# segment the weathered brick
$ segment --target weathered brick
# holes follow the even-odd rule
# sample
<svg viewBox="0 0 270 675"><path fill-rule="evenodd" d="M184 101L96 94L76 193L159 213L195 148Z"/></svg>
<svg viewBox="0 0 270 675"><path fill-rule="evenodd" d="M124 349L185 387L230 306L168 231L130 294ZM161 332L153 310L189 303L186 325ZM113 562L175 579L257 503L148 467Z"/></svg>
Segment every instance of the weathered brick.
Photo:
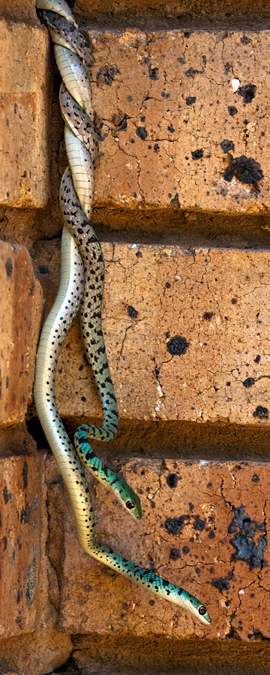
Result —
<svg viewBox="0 0 270 675"><path fill-rule="evenodd" d="M179 247L115 244L102 244L106 266L103 314L103 324L108 354L121 420L163 420L234 423L245 425L268 425L270 389L268 373L270 368L268 342L269 324L268 289L270 269L268 251L185 249ZM75 323L67 337L60 357L56 388L59 410L62 417L100 417L100 408L89 366L85 361L79 324ZM40 282L44 277L49 298L52 302L52 285L56 278L59 253L57 247L53 256L50 243L48 254L40 252L41 259L48 260L46 275L39 273ZM35 263L37 270L40 263L36 259ZM182 337L186 342L175 339Z"/></svg>
<svg viewBox="0 0 270 675"><path fill-rule="evenodd" d="M0 204L15 207L45 207L50 192L49 183L49 168L50 162L48 142L48 50L49 40L46 31L41 28L17 23L10 23L1 18L0 27L1 50L0 61L0 86L1 92L0 113Z"/></svg>
<svg viewBox="0 0 270 675"><path fill-rule="evenodd" d="M239 640L248 641L260 633L265 638L270 638L270 624L266 592L269 586L268 528L269 524L268 491L270 472L268 464L244 463L185 462L173 460L159 461L135 459L121 464L121 471L141 497L143 516L141 521L133 521L105 488L91 478L89 482L94 503L97 540L136 563L157 572L200 598L208 606L212 621L211 627L204 627L175 605L163 601L92 559L80 549L76 538L74 521L66 495L57 487L54 460L50 462L48 481L53 483L49 499L50 513L62 511L65 545L59 530L51 530L51 545L58 549L62 565L60 584L61 590L60 623L61 630L73 633L114 633L136 636L164 635L176 638L185 638L197 635L209 639L224 639L234 631ZM172 555L172 549L177 549L177 555Z"/></svg>
<svg viewBox="0 0 270 675"><path fill-rule="evenodd" d="M155 18L155 24L164 25L164 20L177 20L177 24L189 28L195 23L209 27L210 22L218 22L223 27L235 29L235 22L241 20L241 26L254 25L264 27L270 15L270 9L267 0L257 0L255 7L252 0L225 0L221 3L217 0L170 0L166 3L162 0L150 0L146 3L142 3L138 0L127 0L115 3L114 0L93 0L90 7L87 0L75 0L74 9L76 15L82 16L88 20L95 20L101 22L105 14L107 20L121 20L122 24L145 25L147 17Z"/></svg>
<svg viewBox="0 0 270 675"><path fill-rule="evenodd" d="M0 520L1 552L0 575L1 579L0 626L0 633L2 639L33 631L36 626L37 613L40 601L40 571L41 555L42 511L44 507L43 490L43 455L33 457L19 457L0 460Z"/></svg>
<svg viewBox="0 0 270 675"><path fill-rule="evenodd" d="M94 108L101 123L100 159L95 174L95 205L101 207L119 207L133 211L148 208L191 209L232 213L264 213L269 207L269 144L267 130L269 126L269 110L267 92L268 75L265 65L269 60L270 45L268 32L252 33L233 32L181 31L158 31L151 33L128 29L118 33L93 31L89 33L94 48L93 87Z"/></svg>
<svg viewBox="0 0 270 675"><path fill-rule="evenodd" d="M1 384L0 397L0 424L11 424L24 419L28 403L32 394L35 360L35 353L40 323L42 308L42 291L39 283L35 278L32 264L28 251L24 246L13 245L1 242L0 249L1 314L0 325L1 346L0 357L0 380Z"/></svg>

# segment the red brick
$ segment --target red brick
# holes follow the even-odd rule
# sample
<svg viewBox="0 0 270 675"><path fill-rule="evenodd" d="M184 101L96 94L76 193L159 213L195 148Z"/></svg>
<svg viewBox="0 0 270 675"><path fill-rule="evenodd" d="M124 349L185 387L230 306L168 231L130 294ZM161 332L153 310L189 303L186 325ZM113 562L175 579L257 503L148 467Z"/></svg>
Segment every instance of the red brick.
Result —
<svg viewBox="0 0 270 675"><path fill-rule="evenodd" d="M0 424L11 424L24 420L28 404L32 395L35 361L35 354L40 324L42 308L42 293L39 283L35 278L31 261L28 251L24 246L13 245L1 242L0 249L1 312L0 327L1 345L0 356L1 378Z"/></svg>

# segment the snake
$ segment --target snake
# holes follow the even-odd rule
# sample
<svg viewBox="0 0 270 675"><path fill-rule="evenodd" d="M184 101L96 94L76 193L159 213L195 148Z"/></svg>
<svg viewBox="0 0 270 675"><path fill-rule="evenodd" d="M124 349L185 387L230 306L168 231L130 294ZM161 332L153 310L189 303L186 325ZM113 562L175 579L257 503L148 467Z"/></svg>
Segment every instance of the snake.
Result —
<svg viewBox="0 0 270 675"><path fill-rule="evenodd" d="M139 498L128 483L109 468L97 457L89 443L90 437L107 442L116 436L118 425L117 404L107 359L102 328L101 312L104 278L104 262L101 247L90 221L92 209L94 182L94 162L98 146L94 125L94 117L89 76L92 63L92 55L87 41L79 30L72 13L65 0L35 0L39 18L48 27L54 46L55 57L62 79L59 95L61 112L65 123L65 141L69 165L62 176L60 191L60 203L64 222L61 245L61 271L59 288L56 299L42 329L36 359L34 394L37 413L68 493L75 521L78 542L89 555L131 580L146 588L158 596L187 610L203 624L209 625L211 621L208 611L203 603L184 589L128 560L96 541L94 512L90 493L84 470L84 465L102 483L111 490L127 511L136 519L141 518L141 507ZM64 339L80 307L82 332L87 358L93 372L102 407L103 421L102 427L89 424L81 425L74 434L74 446L58 413L55 397L55 382L58 359Z"/></svg>

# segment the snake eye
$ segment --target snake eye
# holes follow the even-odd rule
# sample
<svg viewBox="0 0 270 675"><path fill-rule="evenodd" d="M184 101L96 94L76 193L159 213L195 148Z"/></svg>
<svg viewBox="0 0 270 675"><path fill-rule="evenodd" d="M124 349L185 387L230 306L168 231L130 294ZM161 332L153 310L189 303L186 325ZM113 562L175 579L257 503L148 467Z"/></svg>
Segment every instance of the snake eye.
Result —
<svg viewBox="0 0 270 675"><path fill-rule="evenodd" d="M202 616L204 616L206 614L207 610L205 606L203 605L201 605L198 610L199 614Z"/></svg>
<svg viewBox="0 0 270 675"><path fill-rule="evenodd" d="M128 500L126 503L126 505L127 509L131 510L132 509L136 506L135 505L133 501L132 500Z"/></svg>

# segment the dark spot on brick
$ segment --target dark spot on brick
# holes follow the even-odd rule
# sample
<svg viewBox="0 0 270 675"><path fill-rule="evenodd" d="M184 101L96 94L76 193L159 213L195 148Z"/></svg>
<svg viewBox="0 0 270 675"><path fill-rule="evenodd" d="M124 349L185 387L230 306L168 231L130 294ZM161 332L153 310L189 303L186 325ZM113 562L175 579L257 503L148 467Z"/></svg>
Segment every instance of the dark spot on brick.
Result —
<svg viewBox="0 0 270 675"><path fill-rule="evenodd" d="M185 75L189 78L190 78L194 79L194 75L199 72L196 69L195 71L192 67L190 68L186 71L185 70Z"/></svg>
<svg viewBox="0 0 270 675"><path fill-rule="evenodd" d="M251 40L247 35L243 35L241 38L240 42L244 45L245 45L251 42Z"/></svg>
<svg viewBox="0 0 270 675"><path fill-rule="evenodd" d="M98 86L104 85L111 86L114 80L116 75L120 75L121 73L119 69L116 65L104 65L106 66L102 66L98 72L96 77Z"/></svg>
<svg viewBox="0 0 270 675"><path fill-rule="evenodd" d="M82 363L79 367L79 371L82 371L84 367L84 366Z"/></svg>
<svg viewBox="0 0 270 675"><path fill-rule="evenodd" d="M197 516L192 516L194 517L194 521L193 525L194 529L201 531L203 531L205 528L205 522L201 519L200 519L199 515L195 515Z"/></svg>
<svg viewBox="0 0 270 675"><path fill-rule="evenodd" d="M196 99L196 97L194 96L190 96L186 98L186 105L189 106L195 103Z"/></svg>
<svg viewBox="0 0 270 675"><path fill-rule="evenodd" d="M194 151L190 154L192 154L192 158L193 160L197 160L203 157L203 149L198 149Z"/></svg>
<svg viewBox="0 0 270 675"><path fill-rule="evenodd" d="M192 512L194 510L194 506L192 502L189 502L189 510Z"/></svg>
<svg viewBox="0 0 270 675"><path fill-rule="evenodd" d="M13 267L12 262L10 258L9 257L6 261L5 265L6 271L7 276L10 277L12 275Z"/></svg>
<svg viewBox="0 0 270 675"><path fill-rule="evenodd" d="M176 336L171 338L167 344L167 351L172 355L184 355L186 352L189 345L189 344L185 338L181 336Z"/></svg>
<svg viewBox="0 0 270 675"><path fill-rule="evenodd" d="M149 78L152 80L157 81L159 78L159 71L158 67L154 67L154 68L149 65L148 68Z"/></svg>
<svg viewBox="0 0 270 675"><path fill-rule="evenodd" d="M148 134L145 128L140 126L136 130L136 134L140 139L144 141L147 137Z"/></svg>
<svg viewBox="0 0 270 675"><path fill-rule="evenodd" d="M167 130L171 133L173 133L175 130L172 124L170 124L167 128Z"/></svg>
<svg viewBox="0 0 270 675"><path fill-rule="evenodd" d="M225 71L225 74L229 74L227 73L232 70L232 65L228 62L227 62L224 67Z"/></svg>
<svg viewBox="0 0 270 675"><path fill-rule="evenodd" d="M23 523L29 523L30 521L31 512L29 504L26 501L25 508L21 510L20 518L20 522Z"/></svg>
<svg viewBox="0 0 270 675"><path fill-rule="evenodd" d="M254 360L255 363L259 363L261 358L261 356L259 355L257 355Z"/></svg>
<svg viewBox="0 0 270 675"><path fill-rule="evenodd" d="M7 538L5 535L2 539L3 547L3 553L7 548Z"/></svg>
<svg viewBox="0 0 270 675"><path fill-rule="evenodd" d="M237 299L236 298L232 298L231 301L231 302L233 305L237 304Z"/></svg>
<svg viewBox="0 0 270 675"><path fill-rule="evenodd" d="M138 316L138 312L135 308L130 305L127 308L128 315L132 318L137 318Z"/></svg>
<svg viewBox="0 0 270 675"><path fill-rule="evenodd" d="M237 94L243 97L244 103L245 104L246 104L252 101L255 96L256 89L256 85L248 84L250 85L245 85L241 87L237 90Z"/></svg>
<svg viewBox="0 0 270 675"><path fill-rule="evenodd" d="M86 402L86 397L84 396L82 396L81 399L82 402Z"/></svg>
<svg viewBox="0 0 270 675"><path fill-rule="evenodd" d="M169 558L173 560L177 560L178 559L181 557L180 550L177 548L173 548L170 550L170 554Z"/></svg>
<svg viewBox="0 0 270 675"><path fill-rule="evenodd" d="M249 121L248 119L244 119L243 123L246 125L250 122Z"/></svg>
<svg viewBox="0 0 270 675"><path fill-rule="evenodd" d="M247 388L252 387L250 386L254 385L255 381L253 377L249 377L243 382L243 386Z"/></svg>
<svg viewBox="0 0 270 675"><path fill-rule="evenodd" d="M229 380L226 384L226 386L231 386L231 382Z"/></svg>
<svg viewBox="0 0 270 675"><path fill-rule="evenodd" d="M211 488L213 485L211 481L207 483L207 488Z"/></svg>
<svg viewBox="0 0 270 675"><path fill-rule="evenodd" d="M209 535L208 535L210 539L216 538L215 537L215 533L212 529L209 533Z"/></svg>
<svg viewBox="0 0 270 675"><path fill-rule="evenodd" d="M241 156L233 160L234 173L239 180L244 183L249 184L255 184L263 178L263 174L259 163L252 158L248 158L244 155Z"/></svg>
<svg viewBox="0 0 270 675"><path fill-rule="evenodd" d="M260 419L268 419L269 417L269 412L267 408L262 406L257 406L256 410L253 412L253 416L254 418L258 417Z"/></svg>
<svg viewBox="0 0 270 675"><path fill-rule="evenodd" d="M160 371L158 367L156 366L155 365L154 371L154 375L157 381L158 379L159 381L159 375Z"/></svg>
<svg viewBox="0 0 270 675"><path fill-rule="evenodd" d="M211 581L211 585L219 590L220 594L221 593L225 590L229 590L230 588L230 584L228 578L224 578L220 577L220 578Z"/></svg>
<svg viewBox="0 0 270 675"><path fill-rule="evenodd" d="M167 483L170 488L176 488L178 483L178 478L177 474L169 474L166 479Z"/></svg>
<svg viewBox="0 0 270 675"><path fill-rule="evenodd" d="M190 550L188 546L184 545L186 546L183 546L182 551L184 555L188 554Z"/></svg>
<svg viewBox="0 0 270 675"><path fill-rule="evenodd" d="M251 569L258 567L262 569L265 565L264 558L264 552L267 547L267 542L265 524L263 523L258 523L250 518L249 514L245 514L245 509L244 505L239 507L233 507L234 515L228 529L228 534L235 533L235 537L229 541L235 549L235 551L230 558L233 560L241 560L248 563ZM262 532L262 534L258 536L257 532Z"/></svg>
<svg viewBox="0 0 270 675"><path fill-rule="evenodd" d="M168 282L166 282L165 286L166 288L170 288L171 286L172 285Z"/></svg>
<svg viewBox="0 0 270 675"><path fill-rule="evenodd" d="M213 313L211 312L205 312L203 316L203 319L207 321L210 321L213 316Z"/></svg>
<svg viewBox="0 0 270 675"><path fill-rule="evenodd" d="M189 521L189 517L186 515L181 515L183 516L172 518L168 518L165 523L165 527L168 533L168 534L177 535L182 530L185 525L185 521Z"/></svg>
<svg viewBox="0 0 270 675"><path fill-rule="evenodd" d="M151 599L150 601L149 599L149 604L150 606L154 606L155 604L155 600Z"/></svg>
<svg viewBox="0 0 270 675"><path fill-rule="evenodd" d="M224 180L228 181L226 182L231 182L232 179L234 175L234 171L232 166L229 166L225 168L223 175Z"/></svg>
<svg viewBox="0 0 270 675"><path fill-rule="evenodd" d="M23 480L23 489L26 489L28 485L28 466L26 461L24 461L22 472Z"/></svg>
<svg viewBox="0 0 270 675"><path fill-rule="evenodd" d="M158 143L155 143L154 146L154 151L157 153L160 148L159 147Z"/></svg>
<svg viewBox="0 0 270 675"><path fill-rule="evenodd" d="M122 131L126 131L127 129L127 121L129 118L129 117L126 113L119 123L117 128L118 132Z"/></svg>
<svg viewBox="0 0 270 675"><path fill-rule="evenodd" d="M7 486L6 484L2 492L4 499L4 503L7 504L11 499L11 493L8 492Z"/></svg>
<svg viewBox="0 0 270 675"><path fill-rule="evenodd" d="M131 102L133 101L133 97L130 95L128 95L127 98L128 101Z"/></svg>
<svg viewBox="0 0 270 675"><path fill-rule="evenodd" d="M42 274L49 274L49 269L47 267L43 266L39 266L38 269L39 273Z"/></svg>
<svg viewBox="0 0 270 675"><path fill-rule="evenodd" d="M164 91L163 92L162 90L161 95L163 98L168 98L170 97L170 93L168 93Z"/></svg>
<svg viewBox="0 0 270 675"><path fill-rule="evenodd" d="M109 133L110 129L107 125L102 122L98 125L97 124L96 130L98 137L99 141L103 142L107 137Z"/></svg>
<svg viewBox="0 0 270 675"><path fill-rule="evenodd" d="M242 154L240 157L232 159L228 167L224 171L223 178L228 182L230 182L234 176L243 183L247 184L251 184L258 189L257 183L263 178L263 173L261 169L260 164L253 159L254 158L249 158Z"/></svg>
<svg viewBox="0 0 270 675"><path fill-rule="evenodd" d="M228 111L231 116L232 116L236 115L238 111L236 107L234 106L228 106Z"/></svg>
<svg viewBox="0 0 270 675"><path fill-rule="evenodd" d="M139 250L138 250L135 255L137 256L135 257L142 257L142 252Z"/></svg>
<svg viewBox="0 0 270 675"><path fill-rule="evenodd" d="M260 481L260 479L258 475L259 474L254 473L251 480L252 480L252 482L256 483Z"/></svg>
<svg viewBox="0 0 270 675"><path fill-rule="evenodd" d="M224 139L220 144L222 149L224 153L228 153L230 151L234 151L235 147L234 142L227 139Z"/></svg>
<svg viewBox="0 0 270 675"><path fill-rule="evenodd" d="M184 31L184 36L185 38L189 38L191 34L191 32L189 31Z"/></svg>
<svg viewBox="0 0 270 675"><path fill-rule="evenodd" d="M170 200L170 205L174 207L172 208L178 209L176 208L180 208L181 205L179 199L178 193L176 193L175 197Z"/></svg>
<svg viewBox="0 0 270 675"><path fill-rule="evenodd" d="M183 65L185 63L185 59L182 57L178 57L177 60L177 62L181 63Z"/></svg>

